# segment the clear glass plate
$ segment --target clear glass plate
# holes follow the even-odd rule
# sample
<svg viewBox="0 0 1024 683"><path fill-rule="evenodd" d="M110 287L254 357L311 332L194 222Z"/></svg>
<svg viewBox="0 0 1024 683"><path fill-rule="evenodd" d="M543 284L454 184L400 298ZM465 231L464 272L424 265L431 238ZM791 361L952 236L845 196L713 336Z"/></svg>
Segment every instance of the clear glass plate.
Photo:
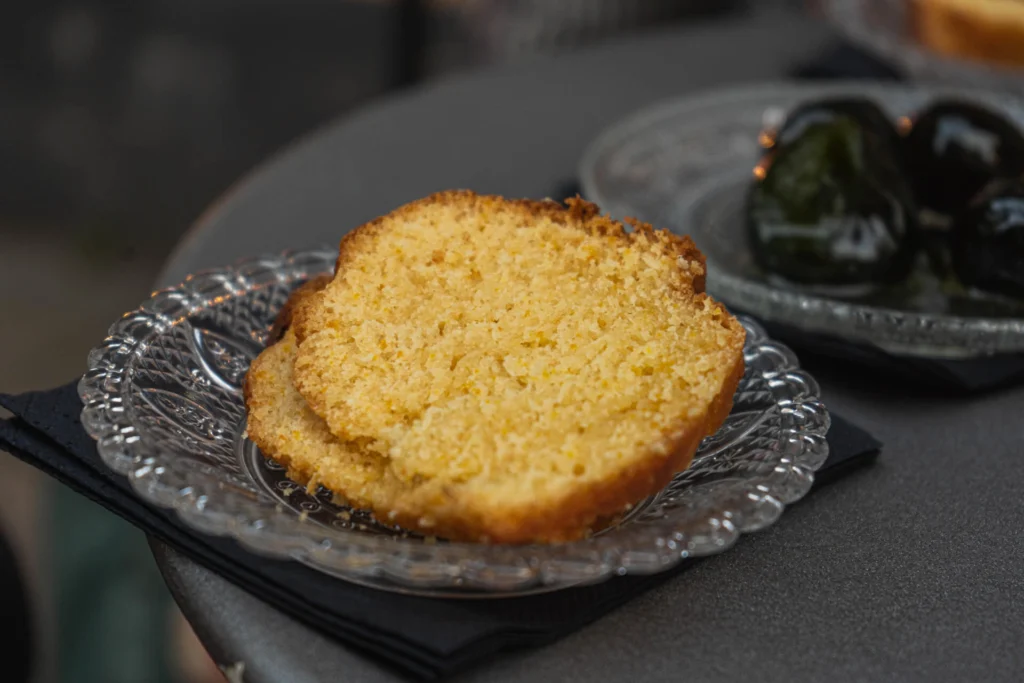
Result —
<svg viewBox="0 0 1024 683"><path fill-rule="evenodd" d="M263 349L272 320L292 289L315 274L332 271L336 252L319 250L249 260L234 267L195 274L179 286L161 291L112 326L109 337L91 353L78 390L83 401L82 421L108 467L128 477L139 496L154 504L174 508L185 522L202 532L233 537L256 552L294 559L340 578L385 589L448 597L519 595L603 580L617 574L662 572L686 558L723 551L742 533L760 530L777 520L785 505L804 497L828 452L825 436L830 423L815 381L799 369L795 355L747 321L746 370L726 425L703 443L692 466L658 494L642 502L604 531L579 542L546 546L486 546L425 539L379 523L366 513L336 505L326 489L309 495L243 436L246 413L241 389L250 361Z"/></svg>
<svg viewBox="0 0 1024 683"><path fill-rule="evenodd" d="M813 0L812 4L838 32L863 49L895 65L912 79L929 83L987 88L999 91L1024 94L1024 69L1020 69L977 61L962 60L935 52L920 43L914 31L912 0Z"/></svg>
<svg viewBox="0 0 1024 683"><path fill-rule="evenodd" d="M794 106L804 101L836 95L863 95L874 99L895 118L914 112L936 97L970 98L1003 113L1024 128L1024 101L1005 95L963 88L851 83L820 84L769 83L724 90L664 103L637 113L604 132L587 150L579 171L584 195L615 216L631 216L690 235L708 259L707 290L726 304L766 320L873 345L894 352L920 356L956 358L991 353L1024 351L1024 305L1018 302L968 293L949 295L937 280L921 273L904 285L872 297L838 299L804 288L786 285L759 272L753 263L743 225L742 209L753 169L759 157L758 134L766 124L776 123Z"/></svg>

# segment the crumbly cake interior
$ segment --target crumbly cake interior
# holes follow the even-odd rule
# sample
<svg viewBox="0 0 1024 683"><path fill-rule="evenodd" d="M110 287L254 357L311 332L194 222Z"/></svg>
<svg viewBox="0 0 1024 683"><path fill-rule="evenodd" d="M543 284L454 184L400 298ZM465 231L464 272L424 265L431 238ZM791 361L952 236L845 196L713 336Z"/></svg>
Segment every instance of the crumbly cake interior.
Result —
<svg viewBox="0 0 1024 683"><path fill-rule="evenodd" d="M577 200L567 209L456 193L392 213L344 241L337 276L297 320L300 340L295 368L296 385L336 438L356 440L386 459L393 475L406 485L438 484L447 498L465 496L488 505L534 507L590 484L604 483L649 468L651 459L664 460L693 432L714 432L727 412L742 366L743 328L720 305L703 295L704 260L689 240L639 224L634 231L597 215L596 207ZM689 454L677 462L681 470L693 455Z"/></svg>

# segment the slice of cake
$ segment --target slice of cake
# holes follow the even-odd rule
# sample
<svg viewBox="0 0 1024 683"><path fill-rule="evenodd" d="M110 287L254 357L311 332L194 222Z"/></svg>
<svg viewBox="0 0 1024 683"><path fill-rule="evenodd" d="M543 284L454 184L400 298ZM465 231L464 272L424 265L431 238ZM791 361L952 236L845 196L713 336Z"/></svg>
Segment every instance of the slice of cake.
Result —
<svg viewBox="0 0 1024 683"><path fill-rule="evenodd" d="M316 480L354 501L366 501L379 518L448 538L511 543L564 541L584 536L598 518L613 515L664 487L674 474L686 468L702 438L716 430L727 415L743 368L743 327L704 293L704 261L690 240L635 222L631 228L599 215L596 206L577 199L566 203L516 201L464 192L444 192L407 205L352 232L343 240L335 279L295 312L296 357L293 382L326 427L307 414L292 437L305 445L316 427L316 441L358 444L361 455L385 468L393 497L350 491L366 478L348 476L352 455L280 456L299 477ZM303 403L291 395L288 408L273 418L275 435L285 434ZM297 447L285 438L274 445L280 454Z"/></svg>

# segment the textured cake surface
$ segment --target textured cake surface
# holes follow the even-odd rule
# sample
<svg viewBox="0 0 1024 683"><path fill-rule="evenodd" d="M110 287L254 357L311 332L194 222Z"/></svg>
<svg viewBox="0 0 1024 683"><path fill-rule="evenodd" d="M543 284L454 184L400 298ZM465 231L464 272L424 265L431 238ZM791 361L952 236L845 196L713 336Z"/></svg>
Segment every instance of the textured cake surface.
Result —
<svg viewBox="0 0 1024 683"><path fill-rule="evenodd" d="M283 459L303 482L313 478L358 504L370 507L381 519L449 538L509 543L561 541L581 537L599 518L614 514L658 490L689 463L701 439L723 422L743 369L743 327L704 293L704 260L690 240L637 223L632 228L600 216L595 206L576 199L566 203L518 201L449 191L414 202L352 232L343 240L335 278L294 312L294 329L272 352L277 402L290 406L255 431L279 435L268 454ZM249 395L252 402L271 360L255 363ZM333 451L296 458L297 444L320 443L303 452ZM304 416L289 438L285 426ZM294 356L293 377L285 377Z"/></svg>

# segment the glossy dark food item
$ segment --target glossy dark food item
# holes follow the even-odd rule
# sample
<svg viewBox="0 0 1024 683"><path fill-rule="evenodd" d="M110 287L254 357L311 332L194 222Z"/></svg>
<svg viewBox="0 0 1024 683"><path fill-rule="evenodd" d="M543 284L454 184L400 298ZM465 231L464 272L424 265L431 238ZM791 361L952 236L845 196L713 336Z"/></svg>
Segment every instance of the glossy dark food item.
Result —
<svg viewBox="0 0 1024 683"><path fill-rule="evenodd" d="M967 286L1024 299L1024 180L1019 179L994 180L976 197L967 210L959 215L953 225L951 237L951 251L953 268L962 283Z"/></svg>
<svg viewBox="0 0 1024 683"><path fill-rule="evenodd" d="M786 146L801 138L811 126L830 123L840 119L852 119L866 132L877 136L879 144L889 146L894 154L900 154L902 141L899 133L892 122L883 110L870 99L858 97L838 97L804 103L790 112L781 127L774 134L770 133L762 140L772 145Z"/></svg>
<svg viewBox="0 0 1024 683"><path fill-rule="evenodd" d="M885 284L899 281L909 273L915 255L916 211L909 186L896 155L880 138L851 117L840 117L807 126L798 137L783 139L755 170L756 181L749 194L746 213L748 234L757 263L763 269L797 283L840 286Z"/></svg>
<svg viewBox="0 0 1024 683"><path fill-rule="evenodd" d="M907 167L918 204L922 207L941 214L953 215L964 209L971 200L987 183L996 178L1020 175L1024 170L1024 137L1014 124L999 114L975 104L960 101L944 100L935 103L917 115L904 144Z"/></svg>

